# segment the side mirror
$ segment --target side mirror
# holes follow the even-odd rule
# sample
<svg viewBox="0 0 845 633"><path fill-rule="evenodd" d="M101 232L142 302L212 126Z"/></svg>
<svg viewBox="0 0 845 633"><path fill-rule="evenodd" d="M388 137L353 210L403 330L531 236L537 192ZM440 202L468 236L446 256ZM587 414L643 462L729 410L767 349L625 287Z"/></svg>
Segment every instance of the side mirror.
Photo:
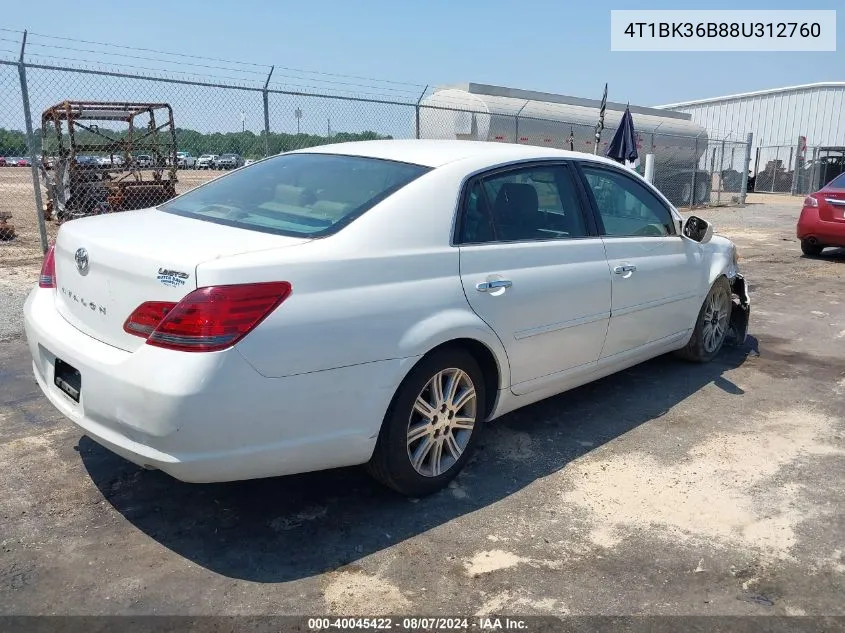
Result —
<svg viewBox="0 0 845 633"><path fill-rule="evenodd" d="M708 242L712 239L713 233L713 228L710 223L696 216L690 216L685 223L683 229L683 235L692 240L703 244Z"/></svg>

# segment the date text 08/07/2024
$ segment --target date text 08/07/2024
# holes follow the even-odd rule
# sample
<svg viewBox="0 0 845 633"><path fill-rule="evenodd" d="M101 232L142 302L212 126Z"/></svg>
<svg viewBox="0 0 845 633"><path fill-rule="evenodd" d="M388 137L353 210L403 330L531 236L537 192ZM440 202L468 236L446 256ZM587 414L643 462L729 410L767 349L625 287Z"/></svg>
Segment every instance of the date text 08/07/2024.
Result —
<svg viewBox="0 0 845 633"><path fill-rule="evenodd" d="M309 618L307 622L308 629L313 631L334 630L400 630L407 631L426 630L511 630L528 631L528 624L524 619L505 617L484 616L471 618L461 617L450 618L446 617L404 617L400 618L388 617L360 618L350 617L328 618Z"/></svg>

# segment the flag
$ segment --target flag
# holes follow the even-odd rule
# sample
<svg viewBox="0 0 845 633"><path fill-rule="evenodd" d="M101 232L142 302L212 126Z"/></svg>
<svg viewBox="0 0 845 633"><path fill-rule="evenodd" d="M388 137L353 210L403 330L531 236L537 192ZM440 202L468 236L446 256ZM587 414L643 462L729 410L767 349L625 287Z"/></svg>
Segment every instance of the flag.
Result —
<svg viewBox="0 0 845 633"><path fill-rule="evenodd" d="M595 129L595 139L594 154L596 154L601 137L601 133L604 128L604 122L607 99L608 85L606 82L605 86L600 108L599 119Z"/></svg>
<svg viewBox="0 0 845 633"><path fill-rule="evenodd" d="M639 159L636 138L636 134L631 113L627 105L625 111L606 153L608 157L630 168L636 168L639 164Z"/></svg>

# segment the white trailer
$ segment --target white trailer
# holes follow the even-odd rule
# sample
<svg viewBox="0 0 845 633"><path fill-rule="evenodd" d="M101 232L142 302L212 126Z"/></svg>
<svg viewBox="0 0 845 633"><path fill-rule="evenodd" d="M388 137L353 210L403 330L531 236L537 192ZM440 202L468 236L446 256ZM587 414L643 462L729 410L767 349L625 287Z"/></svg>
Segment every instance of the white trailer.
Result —
<svg viewBox="0 0 845 633"><path fill-rule="evenodd" d="M526 144L570 149L570 135L574 136L573 145L576 151L593 153L600 101L547 93L529 91L472 83L439 88L420 102L418 129L418 138L473 140ZM696 205L709 200L711 186L710 173L697 167L708 146L708 136L705 128L693 122L688 114L629 105L637 135L642 164L646 153L655 153L655 185L675 204L688 206L694 186ZM625 110L625 104L607 102L599 154L604 154Z"/></svg>

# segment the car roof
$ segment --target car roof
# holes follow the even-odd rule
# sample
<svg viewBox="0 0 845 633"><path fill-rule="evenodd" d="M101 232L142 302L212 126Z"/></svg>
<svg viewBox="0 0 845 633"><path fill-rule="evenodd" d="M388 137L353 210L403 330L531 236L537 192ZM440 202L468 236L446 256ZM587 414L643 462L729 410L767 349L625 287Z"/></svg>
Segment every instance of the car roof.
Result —
<svg viewBox="0 0 845 633"><path fill-rule="evenodd" d="M479 141L415 139L403 140L390 140L361 141L323 145L294 151L289 153L322 153L377 158L412 163L434 168L456 161L486 157L493 163L511 160L525 160L551 158L567 158L592 161L617 165L619 164L607 158L584 153L537 146Z"/></svg>

